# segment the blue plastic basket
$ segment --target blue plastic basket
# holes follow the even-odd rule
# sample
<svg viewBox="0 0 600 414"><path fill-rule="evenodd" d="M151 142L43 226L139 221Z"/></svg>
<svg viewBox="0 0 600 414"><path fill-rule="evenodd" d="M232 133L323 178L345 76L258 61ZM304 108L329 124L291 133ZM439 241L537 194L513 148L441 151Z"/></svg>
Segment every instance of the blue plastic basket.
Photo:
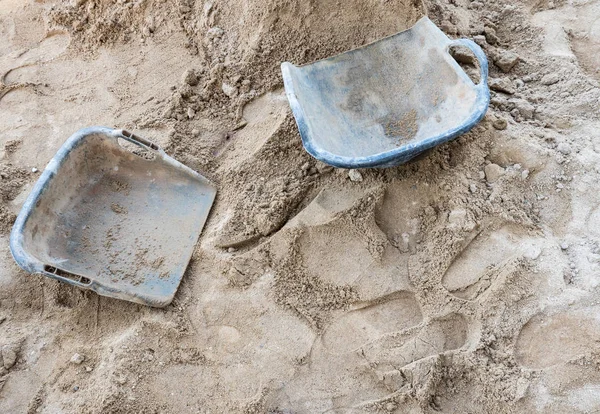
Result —
<svg viewBox="0 0 600 414"><path fill-rule="evenodd" d="M94 291L100 294L158 307L168 305L173 299L215 198L216 189L207 179L168 156L157 145L126 131L100 127L82 129L68 139L45 169L25 203L12 229L10 243L12 255L21 268L31 273L38 273L69 284Z"/></svg>
<svg viewBox="0 0 600 414"><path fill-rule="evenodd" d="M468 131L482 119L488 108L490 96L487 84L488 64L484 53L478 45L467 39L451 40L425 16L410 29L354 50L304 66L295 66L287 62L281 65L286 94L296 120L305 149L314 157L330 165L347 168L386 167L402 164L424 151L454 138ZM449 53L449 48L463 46L469 48L479 61L480 81L475 85Z"/></svg>

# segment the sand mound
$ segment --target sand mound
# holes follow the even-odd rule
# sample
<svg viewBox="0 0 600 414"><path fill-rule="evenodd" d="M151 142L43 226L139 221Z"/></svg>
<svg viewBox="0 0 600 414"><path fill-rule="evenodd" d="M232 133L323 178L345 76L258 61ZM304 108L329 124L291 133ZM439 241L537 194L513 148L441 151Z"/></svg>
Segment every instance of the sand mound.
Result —
<svg viewBox="0 0 600 414"><path fill-rule="evenodd" d="M600 197L596 190L600 159L598 59L598 2L537 1L517 2L379 0L313 1L78 0L62 4L3 2L0 8L0 107L3 123L0 157L0 260L0 412L179 413L238 412L250 413L383 412L593 412L599 410L598 271L600 256ZM71 133L88 125L118 126L134 130L217 183L220 193L174 303L161 310L105 298L18 270L8 251L8 230L41 170ZM279 66L282 61L303 64L368 43L409 27L425 13L451 37L472 37L490 56L492 102L486 118L474 130L402 167L349 172L316 162L304 150L283 92Z"/></svg>

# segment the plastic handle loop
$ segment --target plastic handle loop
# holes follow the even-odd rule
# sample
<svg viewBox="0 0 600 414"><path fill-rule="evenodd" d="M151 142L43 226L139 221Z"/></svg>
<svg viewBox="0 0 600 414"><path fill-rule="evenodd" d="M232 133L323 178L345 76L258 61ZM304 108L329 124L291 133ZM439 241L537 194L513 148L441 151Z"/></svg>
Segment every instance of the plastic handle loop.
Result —
<svg viewBox="0 0 600 414"><path fill-rule="evenodd" d="M92 280L85 278L89 282L81 282L82 278L80 276L80 280L76 280L63 276L59 274L55 271L50 271L46 269L53 267L48 266L44 266L40 273L46 276L60 281L68 284L82 288L89 288L93 282ZM76 274L72 276L78 277Z"/></svg>
<svg viewBox="0 0 600 414"><path fill-rule="evenodd" d="M120 130L118 136L145 149L158 152L160 148L155 144L126 130Z"/></svg>
<svg viewBox="0 0 600 414"><path fill-rule="evenodd" d="M450 41L449 48L451 47L462 46L468 48L475 56L478 61L480 69L480 81L476 86L479 88L486 87L488 80L488 60L485 54L479 45L469 39L458 39Z"/></svg>

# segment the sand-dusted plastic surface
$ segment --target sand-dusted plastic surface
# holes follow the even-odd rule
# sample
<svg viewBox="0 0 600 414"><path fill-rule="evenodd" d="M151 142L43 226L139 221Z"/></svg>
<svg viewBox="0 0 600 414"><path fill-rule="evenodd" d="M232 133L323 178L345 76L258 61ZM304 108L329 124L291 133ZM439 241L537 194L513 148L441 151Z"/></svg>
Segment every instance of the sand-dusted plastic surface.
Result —
<svg viewBox="0 0 600 414"><path fill-rule="evenodd" d="M351 51L307 65L298 67L286 62L281 65L286 92L305 147L313 157L334 166L348 168L395 166L404 163L424 151L449 140L469 130L483 118L488 107L490 96L487 84L488 64L486 56L477 44L467 39L450 40L428 17L423 17L412 28ZM478 60L481 74L478 85L474 83L451 56L450 48L459 46L469 48Z"/></svg>
<svg viewBox="0 0 600 414"><path fill-rule="evenodd" d="M92 127L77 132L61 148L48 165L22 209L11 234L11 251L20 266L31 273L39 273L70 284L93 290L102 295L119 298L158 307L169 304L175 294L216 195L216 188L203 177L168 156L154 144L127 131L98 127Z"/></svg>

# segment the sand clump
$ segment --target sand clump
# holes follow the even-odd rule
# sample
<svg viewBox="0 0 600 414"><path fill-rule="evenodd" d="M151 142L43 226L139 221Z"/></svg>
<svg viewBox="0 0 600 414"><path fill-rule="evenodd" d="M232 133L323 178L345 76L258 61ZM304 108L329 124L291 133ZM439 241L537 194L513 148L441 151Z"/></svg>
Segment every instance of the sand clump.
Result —
<svg viewBox="0 0 600 414"><path fill-rule="evenodd" d="M0 204L0 227L4 233L9 232L16 217L14 210L10 208L9 203L18 196L22 186L27 182L27 178L31 175L23 168L17 167L9 163L6 163L0 166L0 197L2 201Z"/></svg>
<svg viewBox="0 0 600 414"><path fill-rule="evenodd" d="M242 2L235 0L189 1L140 1L84 0L51 5L44 2L9 5L0 12L1 104L5 122L0 163L0 205L3 270L0 275L0 412L180 413L451 412L595 412L600 406L595 392L600 380L597 274L600 263L600 201L594 188L600 174L598 39L593 18L600 9L599 2L414 1L410 0L329 2L290 1ZM18 269L7 251L8 232L38 173L70 134L81 127L98 124L126 128L153 141L173 157L210 178L220 188L216 202L173 303L162 310L98 296ZM470 37L482 47L490 59L491 106L485 118L470 132L400 167L354 171L330 168L306 154L282 88L279 63L305 64L406 29L425 13L451 37ZM457 49L453 55L470 72L476 73L471 55ZM165 263L138 250L137 261L162 270ZM391 133L414 131L411 119L388 125ZM133 190L127 182L107 182L110 190L124 196ZM125 207L116 203L111 207L118 217L130 216Z"/></svg>

